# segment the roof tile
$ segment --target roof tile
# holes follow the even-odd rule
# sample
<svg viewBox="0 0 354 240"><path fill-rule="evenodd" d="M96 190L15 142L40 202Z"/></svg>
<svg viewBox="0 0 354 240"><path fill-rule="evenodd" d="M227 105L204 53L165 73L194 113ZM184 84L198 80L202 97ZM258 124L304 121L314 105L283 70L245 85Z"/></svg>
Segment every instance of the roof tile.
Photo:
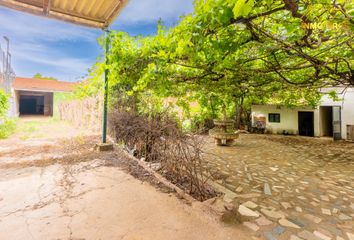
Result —
<svg viewBox="0 0 354 240"><path fill-rule="evenodd" d="M74 90L75 85L77 85L77 83L67 82L55 80L40 79L16 77L15 81L13 83L13 88L16 90L23 90L36 91L63 92L70 92Z"/></svg>

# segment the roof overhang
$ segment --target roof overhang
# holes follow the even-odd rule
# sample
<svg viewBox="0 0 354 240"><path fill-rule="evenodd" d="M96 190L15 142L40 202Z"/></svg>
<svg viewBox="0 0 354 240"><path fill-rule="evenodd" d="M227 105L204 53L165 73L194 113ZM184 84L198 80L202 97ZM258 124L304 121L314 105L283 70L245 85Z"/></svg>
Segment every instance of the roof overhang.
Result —
<svg viewBox="0 0 354 240"><path fill-rule="evenodd" d="M57 80L48 80L32 78L25 78L17 77L13 83L12 86L13 90L18 91L27 91L54 92L72 92L77 84L77 83L59 81Z"/></svg>
<svg viewBox="0 0 354 240"><path fill-rule="evenodd" d="M110 25L119 14L126 4L127 4L128 0L0 0L0 6L2 6L16 10L32 14L51 18L76 24L87 26L89 27L105 29Z"/></svg>
<svg viewBox="0 0 354 240"><path fill-rule="evenodd" d="M71 91L56 90L48 89L30 89L22 88L24 89L20 88L13 88L14 91L29 92L46 93L54 93L58 92L63 93L70 93Z"/></svg>

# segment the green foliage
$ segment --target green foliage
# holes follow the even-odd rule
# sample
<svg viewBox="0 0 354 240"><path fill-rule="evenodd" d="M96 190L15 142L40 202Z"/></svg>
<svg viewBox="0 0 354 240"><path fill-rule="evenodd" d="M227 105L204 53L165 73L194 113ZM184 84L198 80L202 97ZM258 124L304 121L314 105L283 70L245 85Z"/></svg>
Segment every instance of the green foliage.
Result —
<svg viewBox="0 0 354 240"><path fill-rule="evenodd" d="M8 97L4 90L0 89L0 139L4 139L11 135L15 130L16 128L16 124L15 120L9 119L6 116L8 109Z"/></svg>
<svg viewBox="0 0 354 240"><path fill-rule="evenodd" d="M0 121L2 117L4 117L7 112L8 108L8 97L4 91L5 90L0 89Z"/></svg>
<svg viewBox="0 0 354 240"><path fill-rule="evenodd" d="M6 119L1 123L0 121L0 139L5 139L9 137L9 136L15 132L16 128L16 121L12 119Z"/></svg>
<svg viewBox="0 0 354 240"><path fill-rule="evenodd" d="M75 97L79 99L83 99L87 97L92 97L100 95L102 95L103 91L104 83L103 75L104 69L104 65L100 62L99 62L89 70L89 74L88 78L84 81L81 82L75 87L74 92Z"/></svg>
<svg viewBox="0 0 354 240"><path fill-rule="evenodd" d="M29 133L33 133L37 131L41 126L42 123L39 121L28 121L24 122L19 128L19 131L22 133L28 134Z"/></svg>
<svg viewBox="0 0 354 240"><path fill-rule="evenodd" d="M52 77L41 76L43 75L39 73L36 73L33 77L33 78L45 80L58 80L56 78Z"/></svg>
<svg viewBox="0 0 354 240"><path fill-rule="evenodd" d="M330 91L327 93L330 99L332 99L334 101L342 101L343 99L339 97L336 91L335 90L331 90L333 91Z"/></svg>
<svg viewBox="0 0 354 240"><path fill-rule="evenodd" d="M252 10L252 9L254 5L254 0L238 0L235 5L233 9L234 17L237 18L242 16L243 17L247 16Z"/></svg>
<svg viewBox="0 0 354 240"><path fill-rule="evenodd" d="M319 88L336 85L354 85L353 33L354 27L352 15L354 4L351 0L334 1L276 0L255 1L251 0L196 0L194 14L185 16L175 28L167 29L159 23L157 36L148 37L133 37L121 32L112 32L107 39L100 39L102 45L108 39L111 43L111 51L107 54L108 62L99 62L96 66L96 77L93 85L97 89L103 87L97 84L97 78L108 68L112 104L123 101L133 109L147 109L146 92L154 99L158 98L175 97L180 107L184 108L185 114L191 117L198 115L207 118L221 117L221 109L225 105L228 117L235 115L240 107L246 108L256 103L276 103L290 106L309 105L316 105L320 99ZM199 112L191 114L189 103L195 101L200 105Z"/></svg>

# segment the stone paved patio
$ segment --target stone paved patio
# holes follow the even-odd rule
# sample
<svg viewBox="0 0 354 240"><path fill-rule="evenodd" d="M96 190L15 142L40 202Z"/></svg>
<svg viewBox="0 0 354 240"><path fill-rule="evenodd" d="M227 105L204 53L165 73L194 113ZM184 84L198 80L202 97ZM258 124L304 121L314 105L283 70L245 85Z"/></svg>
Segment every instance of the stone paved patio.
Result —
<svg viewBox="0 0 354 240"><path fill-rule="evenodd" d="M207 158L212 169L217 170L215 181L232 191L232 194L225 194L224 200L235 205L244 216L248 216L248 220L242 224L252 233L254 239L289 239L293 240L302 239L314 240L319 239L354 240L354 143L336 142L326 139L321 139L286 136L264 135L252 135L242 134L233 147L218 147L214 145L212 139L206 138L205 150L209 153Z"/></svg>

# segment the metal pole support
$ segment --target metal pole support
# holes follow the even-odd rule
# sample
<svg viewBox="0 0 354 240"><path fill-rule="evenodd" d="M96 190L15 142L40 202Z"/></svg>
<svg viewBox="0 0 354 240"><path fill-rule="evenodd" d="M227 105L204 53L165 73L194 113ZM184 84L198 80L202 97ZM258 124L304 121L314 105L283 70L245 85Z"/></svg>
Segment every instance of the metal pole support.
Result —
<svg viewBox="0 0 354 240"><path fill-rule="evenodd" d="M109 70L106 68L104 72L104 97L103 116L102 135L102 143L106 143L107 141L107 115L108 95L108 78ZM108 56L110 41L108 36L109 34L109 30L107 29L104 30L105 34L105 59L106 65L108 62Z"/></svg>

